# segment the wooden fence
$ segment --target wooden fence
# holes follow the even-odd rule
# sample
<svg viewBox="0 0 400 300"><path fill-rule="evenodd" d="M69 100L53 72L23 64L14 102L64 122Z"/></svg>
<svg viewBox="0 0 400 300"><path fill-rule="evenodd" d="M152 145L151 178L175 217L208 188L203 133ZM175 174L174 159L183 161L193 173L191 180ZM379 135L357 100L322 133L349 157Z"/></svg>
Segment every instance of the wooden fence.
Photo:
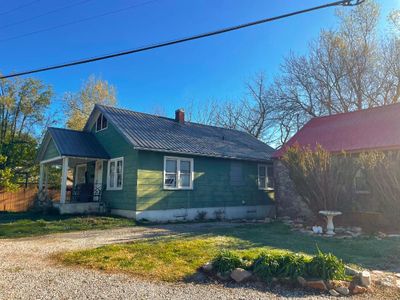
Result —
<svg viewBox="0 0 400 300"><path fill-rule="evenodd" d="M38 191L36 186L30 186L24 187L19 189L19 190L14 192L10 192L0 191L0 211L19 212L27 211L33 204Z"/></svg>

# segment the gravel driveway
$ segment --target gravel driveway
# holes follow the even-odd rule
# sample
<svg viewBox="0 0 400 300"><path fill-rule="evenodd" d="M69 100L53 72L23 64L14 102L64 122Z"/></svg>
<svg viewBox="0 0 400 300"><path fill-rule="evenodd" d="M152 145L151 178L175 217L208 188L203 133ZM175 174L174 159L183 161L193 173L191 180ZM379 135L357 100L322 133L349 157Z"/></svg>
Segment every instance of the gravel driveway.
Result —
<svg viewBox="0 0 400 300"><path fill-rule="evenodd" d="M311 295L304 295L302 291L268 290L264 288L245 285L239 287L217 284L197 284L150 282L122 274L113 274L80 268L67 267L56 264L48 257L52 254L62 251L96 247L104 244L125 242L152 236L178 234L191 229L193 230L210 225L184 224L180 225L169 225L157 227L136 227L98 231L92 231L57 234L34 238L0 240L0 299L203 299L280 299L284 298L297 299L326 299L330 297ZM215 223L211 226L234 226L226 224L215 225Z"/></svg>

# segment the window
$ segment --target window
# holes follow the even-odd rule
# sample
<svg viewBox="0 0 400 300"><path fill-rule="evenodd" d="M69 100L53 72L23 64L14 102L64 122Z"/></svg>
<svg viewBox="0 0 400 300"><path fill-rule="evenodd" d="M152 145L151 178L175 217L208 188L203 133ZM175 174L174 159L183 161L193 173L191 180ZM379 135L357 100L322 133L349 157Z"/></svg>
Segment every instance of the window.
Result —
<svg viewBox="0 0 400 300"><path fill-rule="evenodd" d="M230 182L231 186L239 186L244 184L243 177L242 167L242 163L238 162L231 162L230 167Z"/></svg>
<svg viewBox="0 0 400 300"><path fill-rule="evenodd" d="M123 185L123 158L116 158L108 161L107 185L107 189L110 190L121 190Z"/></svg>
<svg viewBox="0 0 400 300"><path fill-rule="evenodd" d="M260 190L272 190L274 187L273 168L273 165L258 165L258 186Z"/></svg>
<svg viewBox="0 0 400 300"><path fill-rule="evenodd" d="M193 159L188 158L172 157L164 157L164 189L193 189Z"/></svg>
<svg viewBox="0 0 400 300"><path fill-rule="evenodd" d="M100 114L96 122L96 132L106 129L108 126L108 122L104 115L102 114Z"/></svg>
<svg viewBox="0 0 400 300"><path fill-rule="evenodd" d="M369 193L369 190L367 177L364 169L359 169L356 174L354 179L354 183L355 191L357 193L363 194L361 193Z"/></svg>

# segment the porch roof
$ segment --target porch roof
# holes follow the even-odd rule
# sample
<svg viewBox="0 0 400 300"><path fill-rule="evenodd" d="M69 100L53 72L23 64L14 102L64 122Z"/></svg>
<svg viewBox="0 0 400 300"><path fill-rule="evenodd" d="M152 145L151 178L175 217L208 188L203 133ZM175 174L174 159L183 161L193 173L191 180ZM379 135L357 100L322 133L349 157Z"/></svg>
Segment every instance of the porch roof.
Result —
<svg viewBox="0 0 400 300"><path fill-rule="evenodd" d="M48 133L49 137L46 138L52 138L61 157L62 156L103 159L110 159L109 155L95 137L90 132L86 132L60 128L48 127ZM43 149L44 154L45 149ZM39 158L40 160L40 153Z"/></svg>

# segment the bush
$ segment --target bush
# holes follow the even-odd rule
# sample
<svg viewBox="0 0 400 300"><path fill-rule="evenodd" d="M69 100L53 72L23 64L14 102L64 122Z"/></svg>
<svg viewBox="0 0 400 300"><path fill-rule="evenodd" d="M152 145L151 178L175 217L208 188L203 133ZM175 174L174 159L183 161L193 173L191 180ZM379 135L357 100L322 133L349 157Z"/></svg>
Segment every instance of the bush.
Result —
<svg viewBox="0 0 400 300"><path fill-rule="evenodd" d="M231 251L226 250L222 250L215 258L212 263L213 263L213 266L217 272L219 272L223 274L231 271L236 268L243 267L244 265L242 260L240 256Z"/></svg>
<svg viewBox="0 0 400 300"><path fill-rule="evenodd" d="M216 271L222 273L226 273L231 271L236 268L240 267L250 269L262 280L268 281L274 278L288 278L295 279L299 276L307 278L311 278L327 280L335 279L339 280L346 279L345 272L345 265L341 260L332 254L322 252L318 249L317 255L311 258L303 255L291 253L277 253L264 251L255 258L249 258L249 261L232 251L221 251L213 261L213 265Z"/></svg>
<svg viewBox="0 0 400 300"><path fill-rule="evenodd" d="M327 254L322 252L318 249L317 255L313 257L307 266L307 276L315 278L320 278L325 280L338 279L345 279L345 266L343 262L337 257L330 253Z"/></svg>
<svg viewBox="0 0 400 300"><path fill-rule="evenodd" d="M265 280L270 280L272 277L287 278L285 277L296 278L299 276L304 276L306 269L306 265L308 261L305 256L297 254L290 254L292 253L274 255L267 253L262 253L259 257L255 259L253 266L253 271L261 278Z"/></svg>

